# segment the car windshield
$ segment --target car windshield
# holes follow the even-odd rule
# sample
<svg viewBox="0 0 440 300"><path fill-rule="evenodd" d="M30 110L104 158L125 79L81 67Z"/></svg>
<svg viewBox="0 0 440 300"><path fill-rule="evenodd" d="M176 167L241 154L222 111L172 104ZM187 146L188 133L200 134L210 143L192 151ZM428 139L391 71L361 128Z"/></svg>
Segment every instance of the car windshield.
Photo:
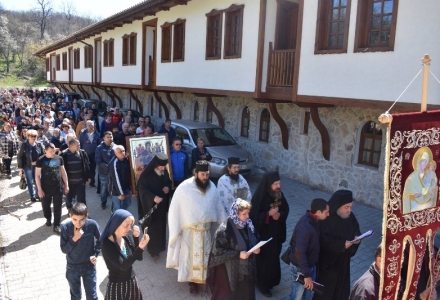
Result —
<svg viewBox="0 0 440 300"><path fill-rule="evenodd" d="M222 128L209 128L205 129L190 129L190 133L195 143L199 137L203 138L205 142L205 146L209 147L210 146L227 146L236 144L235 140Z"/></svg>

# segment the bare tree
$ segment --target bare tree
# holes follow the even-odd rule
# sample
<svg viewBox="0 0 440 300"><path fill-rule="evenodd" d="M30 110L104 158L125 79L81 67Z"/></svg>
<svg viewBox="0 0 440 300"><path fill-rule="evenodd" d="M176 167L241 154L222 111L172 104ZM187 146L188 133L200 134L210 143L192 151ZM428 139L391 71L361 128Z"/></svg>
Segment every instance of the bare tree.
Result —
<svg viewBox="0 0 440 300"><path fill-rule="evenodd" d="M43 40L44 38L44 33L45 33L48 21L48 18L51 14L53 10L52 4L51 0L35 0L37 1L39 6L36 10L36 21L38 24L40 28L40 39Z"/></svg>
<svg viewBox="0 0 440 300"><path fill-rule="evenodd" d="M77 15L77 12L72 0L64 0L62 4L62 13L64 17L67 21L67 35L70 35L71 31L71 24L74 20L76 15Z"/></svg>

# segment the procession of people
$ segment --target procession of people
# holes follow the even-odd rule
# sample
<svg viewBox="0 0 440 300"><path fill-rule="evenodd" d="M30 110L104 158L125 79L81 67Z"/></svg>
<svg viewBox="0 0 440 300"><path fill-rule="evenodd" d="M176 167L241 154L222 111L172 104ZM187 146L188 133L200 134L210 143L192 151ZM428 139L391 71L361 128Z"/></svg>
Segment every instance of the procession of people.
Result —
<svg viewBox="0 0 440 300"><path fill-rule="evenodd" d="M216 185L210 178L210 162L212 158L200 137L190 159L182 146L182 138L176 135L168 118L158 132L167 135L171 146L168 152L151 152L151 159L142 170L134 170L130 164L126 141L126 136L152 135L152 125L142 123L150 116L139 119L139 124L131 123L131 118L122 118L115 109L107 114L101 124L96 123L93 110L81 112L69 119L71 112L65 113L70 106L68 99L54 97L54 93L28 95L27 91L13 95L7 92L2 94L0 150L6 178L12 178L11 163L14 156L32 202L40 201L47 226L53 226L54 233L59 234L61 250L66 256L66 277L69 283L71 299L81 299L81 277L87 299L97 299L96 286L96 259L101 253L109 272L105 299L144 299L132 264L143 259L144 249L156 261L164 251L167 268L177 269L177 282L187 282L190 294L206 293L212 299L251 300L256 298L256 290L270 299L273 290L281 281L281 251L287 239L287 221L292 210L283 191L280 174L276 171L264 174L253 193L246 179L239 173L240 159L230 156ZM312 300L377 299L362 297L362 293L377 294L377 287L368 289L366 285L378 282L380 263L373 264L369 273L358 282L350 293L350 262L362 242L356 239L362 232L353 211L353 193L349 190L337 190L328 201L320 198L303 200L310 201L310 207L296 225L289 243L292 255L289 262L292 290L282 300ZM110 195L111 215L102 233L96 222L89 218L87 206L97 204L86 200L85 186L95 187L96 174L100 197L98 204L105 211ZM64 196L70 217L61 223L61 208ZM134 217L128 210L136 194L138 215ZM324 293L314 293L317 283L324 285ZM134 187L131 180L135 171L140 173ZM43 106L43 97L55 100ZM121 127L117 141L113 129ZM254 247L261 241L268 241L265 245ZM130 134L129 127L137 128L134 134ZM76 99L72 99L73 104L77 107ZM301 275L304 282L297 281ZM45 125L34 125L41 122Z"/></svg>

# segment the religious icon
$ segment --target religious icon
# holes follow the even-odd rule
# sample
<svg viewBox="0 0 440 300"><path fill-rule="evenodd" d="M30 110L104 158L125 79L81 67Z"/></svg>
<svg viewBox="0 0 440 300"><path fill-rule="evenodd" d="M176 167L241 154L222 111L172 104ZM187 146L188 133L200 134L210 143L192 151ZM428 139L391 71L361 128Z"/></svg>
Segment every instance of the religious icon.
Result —
<svg viewBox="0 0 440 300"><path fill-rule="evenodd" d="M163 134L154 134L147 136L135 136L127 137L127 145L128 149L127 151L130 155L129 159L132 170L132 190L135 191L138 183L138 180L142 172L145 168L151 161L157 153L162 152L166 154L169 157L170 154L167 135ZM169 162L167 168L171 178L172 175L170 163Z"/></svg>
<svg viewBox="0 0 440 300"><path fill-rule="evenodd" d="M414 171L406 178L403 194L403 214L407 214L412 212L434 207L437 201L438 189L437 183L438 179L435 172L437 165L433 158L432 151L427 147L421 147L414 155L412 163Z"/></svg>
<svg viewBox="0 0 440 300"><path fill-rule="evenodd" d="M277 198L275 198L273 203L271 204L270 205L271 208L277 208L281 206L282 204L282 202Z"/></svg>

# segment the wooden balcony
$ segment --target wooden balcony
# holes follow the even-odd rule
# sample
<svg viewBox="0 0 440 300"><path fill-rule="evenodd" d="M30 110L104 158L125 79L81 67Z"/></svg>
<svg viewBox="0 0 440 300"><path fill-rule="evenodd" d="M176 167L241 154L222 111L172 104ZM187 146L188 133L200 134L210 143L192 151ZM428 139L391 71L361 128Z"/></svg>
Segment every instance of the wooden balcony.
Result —
<svg viewBox="0 0 440 300"><path fill-rule="evenodd" d="M295 49L279 50L273 50L272 43L270 43L269 53L268 68L267 86L282 87L293 86L294 69L295 59Z"/></svg>
<svg viewBox="0 0 440 300"><path fill-rule="evenodd" d="M149 84L148 84L151 88L154 85L155 81L156 72L155 67L156 65L155 60L152 59L150 55L149 64Z"/></svg>

